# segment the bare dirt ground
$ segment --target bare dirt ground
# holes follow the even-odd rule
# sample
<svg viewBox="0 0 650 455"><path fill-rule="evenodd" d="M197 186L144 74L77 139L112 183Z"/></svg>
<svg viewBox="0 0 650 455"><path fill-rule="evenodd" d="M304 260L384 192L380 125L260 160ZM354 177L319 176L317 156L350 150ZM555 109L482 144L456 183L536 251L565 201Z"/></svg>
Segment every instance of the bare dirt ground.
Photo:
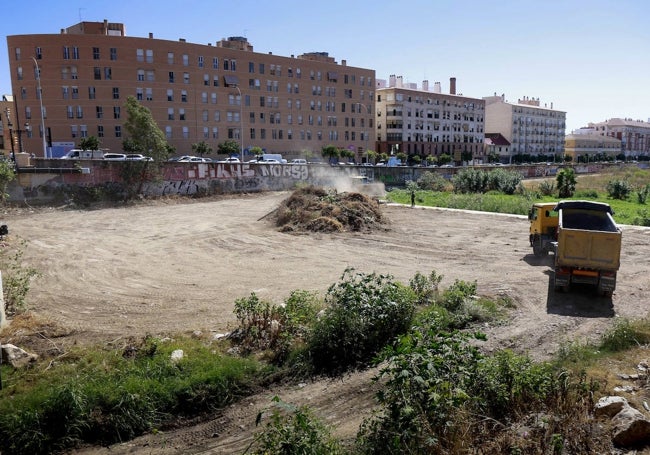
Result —
<svg viewBox="0 0 650 455"><path fill-rule="evenodd" d="M292 235L279 232L266 217L289 193L266 194L193 201L162 201L130 207L87 211L52 209L27 210L5 215L3 222L9 225L10 235L27 240L23 259L41 273L28 295L28 308L60 329L61 337L41 336L42 343L64 349L67 342L120 342L131 336L174 334L180 332L224 333L234 328L233 301L252 292L279 304L295 289L325 291L350 266L361 272L390 274L406 283L417 271L427 274L433 270L443 275L443 289L457 279L477 282L480 295L507 295L517 304L507 325L487 328L486 350L507 347L543 360L556 351L561 342L599 337L617 317L636 318L647 317L650 288L647 259L650 254L650 229L623 226L622 262L617 289L612 298L599 297L587 290L556 294L551 285L551 259L535 259L527 240L528 223L523 217L387 205L382 208L390 222L386 230L366 233ZM77 453L118 454L242 453L252 439L257 411L268 406L275 394L291 404L306 405L336 429L337 437L353 440L361 420L372 409L372 370L334 380L316 380L289 387L273 387L222 411L207 422L146 436L107 448L87 448ZM2 341L21 345L19 333Z"/></svg>

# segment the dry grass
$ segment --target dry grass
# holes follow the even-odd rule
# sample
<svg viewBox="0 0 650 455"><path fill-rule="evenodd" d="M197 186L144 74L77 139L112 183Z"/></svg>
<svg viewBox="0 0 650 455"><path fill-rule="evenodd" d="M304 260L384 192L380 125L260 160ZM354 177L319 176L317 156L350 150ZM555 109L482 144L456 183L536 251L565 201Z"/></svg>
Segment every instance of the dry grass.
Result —
<svg viewBox="0 0 650 455"><path fill-rule="evenodd" d="M334 189L326 189L321 187L309 186L294 191L291 196L281 203L280 207L275 212L275 220L281 231L298 233L311 232L367 232L383 226L385 221L382 215L378 201L360 193L350 192L339 193Z"/></svg>

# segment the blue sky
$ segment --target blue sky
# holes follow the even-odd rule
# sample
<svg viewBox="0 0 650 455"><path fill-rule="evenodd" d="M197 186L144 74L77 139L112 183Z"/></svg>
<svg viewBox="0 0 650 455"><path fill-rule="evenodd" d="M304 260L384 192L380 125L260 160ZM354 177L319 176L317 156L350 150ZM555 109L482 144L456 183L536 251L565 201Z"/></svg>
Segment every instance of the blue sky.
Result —
<svg viewBox="0 0 650 455"><path fill-rule="evenodd" d="M441 82L443 92L449 92L449 77L457 78L457 93L476 98L498 94L513 102L525 96L539 98L541 103L567 112L567 133L588 123L619 117L648 121L650 114L650 6L646 0L457 0L412 0L403 2L380 0L275 0L193 0L175 1L35 0L25 3L10 0L3 5L3 31L5 35L53 33L82 21L104 21L125 23L127 35L145 37L151 32L157 38L208 44L230 36L245 36L257 52L286 56L310 52L327 52L339 62L346 60L348 65L375 69L377 79L387 79L392 74L401 75L404 81L421 85L422 81ZM0 94L11 93L6 39L0 48Z"/></svg>

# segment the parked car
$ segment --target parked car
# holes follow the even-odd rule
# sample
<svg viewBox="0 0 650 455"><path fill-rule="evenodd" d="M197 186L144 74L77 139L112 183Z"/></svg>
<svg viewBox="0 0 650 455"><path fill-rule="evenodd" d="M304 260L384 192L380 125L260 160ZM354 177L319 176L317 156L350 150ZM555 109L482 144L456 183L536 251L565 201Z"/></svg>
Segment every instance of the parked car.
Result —
<svg viewBox="0 0 650 455"><path fill-rule="evenodd" d="M307 164L307 163L306 159L292 159L290 163L293 164Z"/></svg>
<svg viewBox="0 0 650 455"><path fill-rule="evenodd" d="M258 160L257 163L268 164L282 164L279 160L270 158L268 158L266 159Z"/></svg>
<svg viewBox="0 0 650 455"><path fill-rule="evenodd" d="M123 161L126 159L126 155L122 153L107 153L103 155L103 159L105 160L118 161Z"/></svg>
<svg viewBox="0 0 650 455"><path fill-rule="evenodd" d="M152 157L145 156L141 154L126 154L125 156L125 160L130 161L153 161Z"/></svg>
<svg viewBox="0 0 650 455"><path fill-rule="evenodd" d="M188 161L191 156L185 155L182 156L174 157L169 158L168 161L171 162L181 162Z"/></svg>
<svg viewBox="0 0 650 455"><path fill-rule="evenodd" d="M240 162L239 158L235 157L229 157L223 160L215 161L218 163L240 163Z"/></svg>

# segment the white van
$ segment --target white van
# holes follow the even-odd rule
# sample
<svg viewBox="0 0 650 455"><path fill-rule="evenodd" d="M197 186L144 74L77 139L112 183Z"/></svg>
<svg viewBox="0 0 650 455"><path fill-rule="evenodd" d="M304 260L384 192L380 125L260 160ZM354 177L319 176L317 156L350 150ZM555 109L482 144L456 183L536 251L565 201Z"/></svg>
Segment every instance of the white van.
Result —
<svg viewBox="0 0 650 455"><path fill-rule="evenodd" d="M103 159L104 152L99 150L90 150L72 149L59 158L61 159Z"/></svg>

